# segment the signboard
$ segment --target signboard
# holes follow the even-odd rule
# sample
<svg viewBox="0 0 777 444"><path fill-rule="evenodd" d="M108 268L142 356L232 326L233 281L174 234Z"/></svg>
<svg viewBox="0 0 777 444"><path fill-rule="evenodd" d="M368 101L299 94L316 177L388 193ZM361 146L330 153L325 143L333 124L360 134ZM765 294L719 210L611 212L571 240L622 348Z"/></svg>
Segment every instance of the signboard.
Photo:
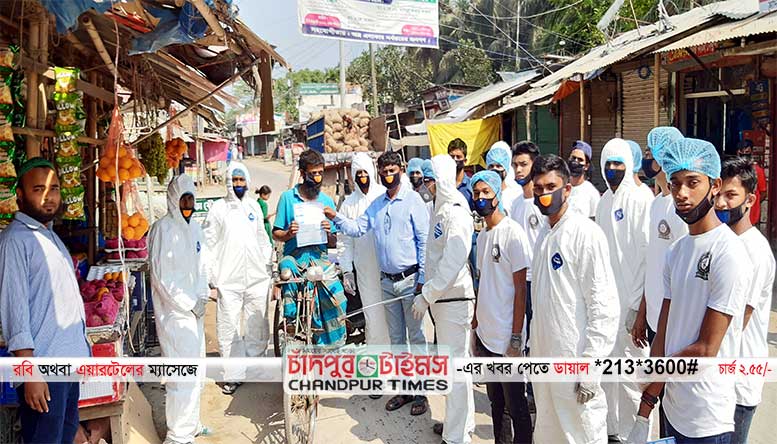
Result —
<svg viewBox="0 0 777 444"><path fill-rule="evenodd" d="M193 218L202 224L204 222L210 209L214 202L215 202L223 197L213 197L211 198L195 198L195 205Z"/></svg>
<svg viewBox="0 0 777 444"><path fill-rule="evenodd" d="M769 102L769 80L760 80L758 81L752 81L748 82L748 92L751 104L752 119L765 127L769 124L770 119Z"/></svg>
<svg viewBox="0 0 777 444"><path fill-rule="evenodd" d="M340 93L339 86L338 84L324 83L302 83L299 87L299 94L303 96L310 95L336 95Z"/></svg>
<svg viewBox="0 0 777 444"><path fill-rule="evenodd" d="M439 48L439 13L437 0L298 0L298 13L299 23L302 33L309 36L391 45L434 48Z"/></svg>
<svg viewBox="0 0 777 444"><path fill-rule="evenodd" d="M670 64L692 59L688 52L684 49L680 49L671 51L666 54L665 63ZM713 54L718 49L718 42L714 43L708 43L689 48L691 50L700 58Z"/></svg>

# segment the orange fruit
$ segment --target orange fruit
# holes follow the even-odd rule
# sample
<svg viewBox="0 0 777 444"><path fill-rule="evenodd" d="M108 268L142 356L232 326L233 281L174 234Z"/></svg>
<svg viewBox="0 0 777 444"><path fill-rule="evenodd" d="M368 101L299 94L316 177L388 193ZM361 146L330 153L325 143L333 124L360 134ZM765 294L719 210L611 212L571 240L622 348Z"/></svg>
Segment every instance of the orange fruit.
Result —
<svg viewBox="0 0 777 444"><path fill-rule="evenodd" d="M129 222L127 218L123 216L122 215L121 222L122 229L125 229L129 227Z"/></svg>
<svg viewBox="0 0 777 444"><path fill-rule="evenodd" d="M127 169L121 168L119 170L118 177L121 182L125 182L125 181L129 180L130 176L129 172Z"/></svg>
<svg viewBox="0 0 777 444"><path fill-rule="evenodd" d="M121 147L118 151L120 159L121 158L123 158L127 156L128 152L126 148L125 147Z"/></svg>
<svg viewBox="0 0 777 444"><path fill-rule="evenodd" d="M135 232L133 228L131 227L127 227L129 228L124 229L122 234L125 239L130 240L134 240L135 238Z"/></svg>
<svg viewBox="0 0 777 444"><path fill-rule="evenodd" d="M119 159L119 164L120 168L126 169L129 170L133 165L132 159L127 157L123 157Z"/></svg>
<svg viewBox="0 0 777 444"><path fill-rule="evenodd" d="M137 166L133 165L129 170L130 176L132 178L137 178L141 176L142 174L142 169Z"/></svg>

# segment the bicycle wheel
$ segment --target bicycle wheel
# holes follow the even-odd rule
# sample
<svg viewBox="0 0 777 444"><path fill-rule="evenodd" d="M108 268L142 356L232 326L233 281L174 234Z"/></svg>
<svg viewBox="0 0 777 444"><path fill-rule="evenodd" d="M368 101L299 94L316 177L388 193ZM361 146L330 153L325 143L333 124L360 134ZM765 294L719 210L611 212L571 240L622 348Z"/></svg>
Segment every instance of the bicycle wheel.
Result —
<svg viewBox="0 0 777 444"><path fill-rule="evenodd" d="M294 395L284 394L283 404L284 403L285 424L286 438L288 444L311 444L313 441L317 412L318 400L318 396L312 395Z"/></svg>
<svg viewBox="0 0 777 444"><path fill-rule="evenodd" d="M282 357L287 340L286 327L286 323L283 314L283 299L278 299L276 303L275 313L273 323L273 343L274 353L276 357Z"/></svg>

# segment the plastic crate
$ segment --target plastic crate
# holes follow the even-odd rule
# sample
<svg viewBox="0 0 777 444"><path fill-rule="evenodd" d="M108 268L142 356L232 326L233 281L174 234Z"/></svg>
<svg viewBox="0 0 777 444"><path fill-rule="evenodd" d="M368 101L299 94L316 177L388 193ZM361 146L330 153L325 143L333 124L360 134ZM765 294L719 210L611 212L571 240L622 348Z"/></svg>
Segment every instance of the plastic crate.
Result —
<svg viewBox="0 0 777 444"><path fill-rule="evenodd" d="M123 397L125 390L125 384L122 382L114 381L109 377L103 378L91 378L90 382L80 382L80 396L78 404L79 407L87 407L115 402L119 400ZM114 341L116 342L95 344L92 347L92 357L108 358L109 357L118 357L122 355L122 345L120 341Z"/></svg>
<svg viewBox="0 0 777 444"><path fill-rule="evenodd" d="M21 443L21 425L18 419L17 410L16 408L0 408L0 443L7 444L14 444Z"/></svg>

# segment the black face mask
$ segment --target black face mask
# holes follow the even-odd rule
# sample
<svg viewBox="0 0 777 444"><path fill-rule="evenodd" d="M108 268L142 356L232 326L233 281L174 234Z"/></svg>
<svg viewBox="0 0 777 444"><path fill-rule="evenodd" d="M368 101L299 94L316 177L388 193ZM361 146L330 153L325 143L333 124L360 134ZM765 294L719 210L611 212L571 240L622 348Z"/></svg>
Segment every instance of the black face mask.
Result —
<svg viewBox="0 0 777 444"><path fill-rule="evenodd" d="M493 198L490 199L482 198L474 201L475 211L482 217L487 217L491 215L496 210L497 206L493 202Z"/></svg>
<svg viewBox="0 0 777 444"><path fill-rule="evenodd" d="M401 181L400 178L402 174L398 172L390 175L386 176L381 175L381 182L388 190L392 190L399 186Z"/></svg>
<svg viewBox="0 0 777 444"><path fill-rule="evenodd" d="M370 177L368 176L363 176L361 177L357 177L356 179L356 183L359 188L362 192L363 194L367 194L370 184Z"/></svg>
<svg viewBox="0 0 777 444"><path fill-rule="evenodd" d="M419 188L423 183L423 177L421 176L410 176L410 181L414 189L419 189Z"/></svg>
<svg viewBox="0 0 777 444"><path fill-rule="evenodd" d="M752 154L741 154L738 156L744 159L748 162L752 162Z"/></svg>
<svg viewBox="0 0 777 444"><path fill-rule="evenodd" d="M620 185L625 176L625 170L605 169L605 178L610 187L616 187Z"/></svg>
<svg viewBox="0 0 777 444"><path fill-rule="evenodd" d="M656 170L653 169L653 165L654 163L653 159L642 159L642 169L646 177L650 179L656 176L661 170L660 168Z"/></svg>
<svg viewBox="0 0 777 444"><path fill-rule="evenodd" d="M323 176L317 176L321 178L321 180L316 182L315 176L305 173L304 178L304 185L310 190L316 193L320 191L322 184Z"/></svg>
<svg viewBox="0 0 777 444"><path fill-rule="evenodd" d="M535 196L534 203L539 209L542 214L546 216L558 213L564 204L563 193L564 188L559 188L551 193Z"/></svg>
<svg viewBox="0 0 777 444"><path fill-rule="evenodd" d="M574 160L569 160L568 163L568 167L570 171L570 175L573 177L579 177L583 175L585 171L584 169L584 165Z"/></svg>
<svg viewBox="0 0 777 444"><path fill-rule="evenodd" d="M462 172L465 166L465 161L463 160L457 160L456 163L456 171L457 173Z"/></svg>
<svg viewBox="0 0 777 444"><path fill-rule="evenodd" d="M686 212L682 212L676 209L676 213L685 223L689 225L693 225L704 217L713 207L713 203L708 193L702 201L694 208Z"/></svg>
<svg viewBox="0 0 777 444"><path fill-rule="evenodd" d="M737 207L725 210L715 210L716 214L720 221L730 226L732 226L739 222L744 216L746 211L744 207L746 202L744 202Z"/></svg>
<svg viewBox="0 0 777 444"><path fill-rule="evenodd" d="M242 199L245 194L247 187L245 186L233 186L233 189L238 199Z"/></svg>

